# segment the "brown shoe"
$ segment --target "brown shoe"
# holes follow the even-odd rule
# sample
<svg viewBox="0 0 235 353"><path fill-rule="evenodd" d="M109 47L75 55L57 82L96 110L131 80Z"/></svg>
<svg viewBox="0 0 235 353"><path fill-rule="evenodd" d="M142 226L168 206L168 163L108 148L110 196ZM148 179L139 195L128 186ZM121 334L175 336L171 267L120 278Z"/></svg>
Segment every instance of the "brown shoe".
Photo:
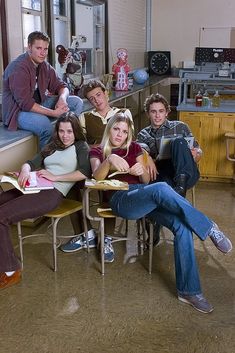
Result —
<svg viewBox="0 0 235 353"><path fill-rule="evenodd" d="M7 276L5 273L1 273L0 276L0 289L3 289L11 286L20 282L21 278L21 270L16 270L11 276Z"/></svg>

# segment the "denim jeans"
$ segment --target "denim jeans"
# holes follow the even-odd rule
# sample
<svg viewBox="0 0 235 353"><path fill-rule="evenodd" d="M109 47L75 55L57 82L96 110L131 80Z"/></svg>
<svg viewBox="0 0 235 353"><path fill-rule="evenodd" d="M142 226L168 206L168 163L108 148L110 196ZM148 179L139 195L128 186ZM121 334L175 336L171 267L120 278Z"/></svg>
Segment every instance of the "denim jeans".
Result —
<svg viewBox="0 0 235 353"><path fill-rule="evenodd" d="M162 181L166 182L173 187L175 186L175 178L181 174L187 175L186 185L187 189L192 188L197 182L200 176L197 165L193 158L192 154L189 148L187 143L184 138L177 138L171 142L171 159L160 160L156 162L157 169L159 174L158 173L156 181Z"/></svg>
<svg viewBox="0 0 235 353"><path fill-rule="evenodd" d="M53 130L53 126L50 119L46 115L38 114L39 113L21 111L18 115L18 128L25 130L30 131L39 137L39 147L40 149L47 144L51 137ZM71 111L78 115L81 113L83 107L83 103L82 99L76 96L69 96L67 100L68 106ZM50 109L54 109L56 103L58 99L58 96L53 96L47 98L41 105Z"/></svg>
<svg viewBox="0 0 235 353"><path fill-rule="evenodd" d="M168 185L164 181L152 184L146 185L145 184L129 185L129 191L118 191L113 194L109 202L112 209L116 215L127 219L138 219L147 215L152 220L166 227L172 231L174 235L174 246L175 264L176 284L177 290L179 294L191 295L200 294L201 292L200 280L195 256L192 232L194 232L201 240L205 240L212 226L212 221L208 219L205 215L196 209L185 199L179 195Z"/></svg>

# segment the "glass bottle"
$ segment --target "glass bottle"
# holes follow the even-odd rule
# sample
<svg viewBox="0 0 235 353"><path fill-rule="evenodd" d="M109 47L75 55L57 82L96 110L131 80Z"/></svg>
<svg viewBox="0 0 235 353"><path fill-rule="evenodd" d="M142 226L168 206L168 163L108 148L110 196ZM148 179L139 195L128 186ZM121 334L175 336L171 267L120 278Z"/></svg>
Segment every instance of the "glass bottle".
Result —
<svg viewBox="0 0 235 353"><path fill-rule="evenodd" d="M220 96L218 91L217 89L212 99L212 107L218 108L220 105Z"/></svg>
<svg viewBox="0 0 235 353"><path fill-rule="evenodd" d="M206 89L202 97L202 106L208 106L209 104L209 96L207 91Z"/></svg>
<svg viewBox="0 0 235 353"><path fill-rule="evenodd" d="M201 107L202 105L202 95L200 91L198 91L197 95L195 97L195 104L197 107Z"/></svg>

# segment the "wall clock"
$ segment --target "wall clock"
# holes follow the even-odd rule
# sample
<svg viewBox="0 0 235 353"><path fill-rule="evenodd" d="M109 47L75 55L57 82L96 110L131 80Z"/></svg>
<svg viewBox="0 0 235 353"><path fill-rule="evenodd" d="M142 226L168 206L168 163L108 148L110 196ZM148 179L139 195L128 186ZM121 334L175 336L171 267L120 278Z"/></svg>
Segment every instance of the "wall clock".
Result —
<svg viewBox="0 0 235 353"><path fill-rule="evenodd" d="M171 72L171 60L170 51L149 51L148 54L148 60L149 74L164 75L170 74Z"/></svg>

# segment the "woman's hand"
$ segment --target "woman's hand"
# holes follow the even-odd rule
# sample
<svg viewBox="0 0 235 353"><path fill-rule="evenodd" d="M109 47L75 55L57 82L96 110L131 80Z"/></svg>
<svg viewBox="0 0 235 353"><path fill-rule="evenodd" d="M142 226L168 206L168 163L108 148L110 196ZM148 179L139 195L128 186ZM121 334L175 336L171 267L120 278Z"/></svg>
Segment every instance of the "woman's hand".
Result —
<svg viewBox="0 0 235 353"><path fill-rule="evenodd" d="M145 171L146 171L144 167L141 163L138 162L132 166L129 170L129 174L137 176L139 176L143 175Z"/></svg>
<svg viewBox="0 0 235 353"><path fill-rule="evenodd" d="M112 169L119 171L129 171L129 165L126 160L119 156L115 154L112 154L107 157L108 161L112 166L111 170Z"/></svg>
<svg viewBox="0 0 235 353"><path fill-rule="evenodd" d="M30 173L31 169L29 164L26 163L22 165L21 170L18 177L18 182L20 186L24 188L29 181L30 177Z"/></svg>
<svg viewBox="0 0 235 353"><path fill-rule="evenodd" d="M42 169L38 171L37 172L40 177L43 177L49 180L55 182L53 181L58 181L58 176L55 175L48 171L44 169Z"/></svg>

